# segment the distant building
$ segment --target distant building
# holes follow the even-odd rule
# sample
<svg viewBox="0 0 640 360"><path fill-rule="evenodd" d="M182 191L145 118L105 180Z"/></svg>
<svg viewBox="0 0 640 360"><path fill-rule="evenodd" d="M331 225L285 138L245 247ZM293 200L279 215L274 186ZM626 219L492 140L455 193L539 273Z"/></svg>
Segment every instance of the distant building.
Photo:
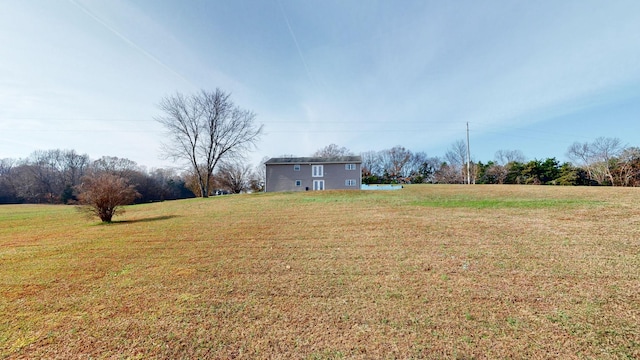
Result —
<svg viewBox="0 0 640 360"><path fill-rule="evenodd" d="M301 191L347 189L359 190L361 185L361 168L362 160L360 156L343 156L330 158L312 157L294 157L272 158L265 163L266 169L266 183L265 192L288 191Z"/></svg>

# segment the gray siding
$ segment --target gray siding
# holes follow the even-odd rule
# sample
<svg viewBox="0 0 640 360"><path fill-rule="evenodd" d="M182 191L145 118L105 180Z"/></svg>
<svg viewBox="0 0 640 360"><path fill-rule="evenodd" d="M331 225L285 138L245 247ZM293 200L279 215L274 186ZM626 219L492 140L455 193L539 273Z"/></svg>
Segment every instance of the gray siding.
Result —
<svg viewBox="0 0 640 360"><path fill-rule="evenodd" d="M292 163L282 164L266 163L266 192L281 191L300 191L313 190L313 180L324 180L324 190L346 189L359 190L361 183L361 163L352 162L356 165L354 170L346 170L346 163ZM313 177L312 170L313 165L323 165L323 177ZM346 186L346 180L355 180L354 186ZM300 165L300 171L294 171L294 165ZM300 180L301 186L296 186L296 180Z"/></svg>

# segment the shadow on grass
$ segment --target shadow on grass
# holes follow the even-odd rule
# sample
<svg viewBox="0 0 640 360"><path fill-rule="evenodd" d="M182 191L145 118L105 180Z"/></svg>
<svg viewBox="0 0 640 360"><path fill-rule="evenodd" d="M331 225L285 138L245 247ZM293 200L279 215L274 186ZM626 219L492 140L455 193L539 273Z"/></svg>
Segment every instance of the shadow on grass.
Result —
<svg viewBox="0 0 640 360"><path fill-rule="evenodd" d="M181 217L177 215L168 215L164 216L160 216L145 218L129 220L113 220L112 222L108 223L103 223L106 224L125 224L138 223L153 222L158 221L167 220L179 217Z"/></svg>

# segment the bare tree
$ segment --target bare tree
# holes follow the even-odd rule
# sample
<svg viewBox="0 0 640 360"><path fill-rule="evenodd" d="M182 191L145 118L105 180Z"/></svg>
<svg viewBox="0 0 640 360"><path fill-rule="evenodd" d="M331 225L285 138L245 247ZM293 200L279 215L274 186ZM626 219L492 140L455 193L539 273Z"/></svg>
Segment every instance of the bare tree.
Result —
<svg viewBox="0 0 640 360"><path fill-rule="evenodd" d="M170 142L164 145L164 153L170 159L186 161L197 179L200 195L207 198L210 193L210 185L216 165L222 160L240 157L258 141L262 133L263 127L255 124L255 113L239 108L230 100L230 95L217 88L214 92L208 92L204 90L197 94L186 96L179 93L163 98L159 105L164 114L155 119L165 127Z"/></svg>
<svg viewBox="0 0 640 360"><path fill-rule="evenodd" d="M448 162L444 162L440 164L438 169L434 175L434 182L442 184L458 184L462 183L463 179L461 178L460 169L452 166L447 163Z"/></svg>
<svg viewBox="0 0 640 360"><path fill-rule="evenodd" d="M251 190L258 192L259 191L263 191L266 183L266 167L265 163L271 158L268 157L263 157L260 162L255 168L250 183Z"/></svg>
<svg viewBox="0 0 640 360"><path fill-rule="evenodd" d="M34 152L25 160L21 162L17 174L21 179L19 184L16 184L17 194L20 198L30 202L34 202L65 203L73 198L73 187L79 183L81 178L89 166L89 158L87 154L81 155L72 150L39 150Z"/></svg>
<svg viewBox="0 0 640 360"><path fill-rule="evenodd" d="M141 171L140 167L138 165L135 161L125 158L121 158L109 156L104 156L99 159L94 161L92 165L92 169L97 172L105 172L120 176L122 177L129 178L135 173Z"/></svg>
<svg viewBox="0 0 640 360"><path fill-rule="evenodd" d="M498 150L495 154L494 158L497 164L505 166L510 163L517 162L521 162L521 163L526 161L524 154L519 150Z"/></svg>
<svg viewBox="0 0 640 360"><path fill-rule="evenodd" d="M84 177L82 182L78 187L79 197L79 202L83 205L81 208L98 217L104 222L111 222L113 216L124 212L121 206L130 204L140 195L135 189L134 185L129 185L125 178L109 173L103 172Z"/></svg>
<svg viewBox="0 0 640 360"><path fill-rule="evenodd" d="M3 159L0 159L0 203L12 203L17 202L17 198L15 188L13 183L14 179L13 174L16 161L14 159L7 158Z"/></svg>
<svg viewBox="0 0 640 360"><path fill-rule="evenodd" d="M589 168L593 158L593 154L588 142L583 143L575 142L567 149L567 156L574 162L576 166L581 166L585 168L588 172L590 177L591 177L590 169Z"/></svg>
<svg viewBox="0 0 640 360"><path fill-rule="evenodd" d="M490 178L494 179L495 182L499 184L503 184L506 179L510 169L515 163L522 163L525 161L525 157L520 150L499 150L494 154L495 162L490 164L485 173Z"/></svg>
<svg viewBox="0 0 640 360"><path fill-rule="evenodd" d="M612 172L613 165L612 160L620 155L624 148L619 138L610 138L598 137L591 146L593 146L596 158L599 164L599 168L612 185L615 185L615 181Z"/></svg>
<svg viewBox="0 0 640 360"><path fill-rule="evenodd" d="M246 191L250 188L250 182L252 174L251 167L238 161L232 161L228 162L222 162L218 168L216 180L222 187L236 194Z"/></svg>
<svg viewBox="0 0 640 360"><path fill-rule="evenodd" d="M316 157L322 157L327 158L354 155L351 151L345 147L341 147L335 144L331 144L317 151L311 156Z"/></svg>
<svg viewBox="0 0 640 360"><path fill-rule="evenodd" d="M623 150L619 157L613 160L614 169L613 174L616 180L615 184L623 186L638 186L638 182L640 181L640 148L636 147L630 147Z"/></svg>
<svg viewBox="0 0 640 360"><path fill-rule="evenodd" d="M403 169L403 177L410 179L411 182L416 182L415 179L419 179L419 182L423 182L428 175L429 175L427 161L428 163L428 155L424 152L416 152L411 154L409 161L405 165Z"/></svg>
<svg viewBox="0 0 640 360"><path fill-rule="evenodd" d="M438 183L438 175L442 168L443 164L442 160L437 157L427 157L424 161L420 166L419 172L422 177L422 183Z"/></svg>
<svg viewBox="0 0 640 360"><path fill-rule="evenodd" d="M406 149L403 147L398 145L390 149L381 151L380 156L384 172L391 181L404 181L404 179L410 175L406 170L406 166L410 161L412 157L411 151Z"/></svg>
<svg viewBox="0 0 640 360"><path fill-rule="evenodd" d="M375 151L369 151L361 153L362 162L361 166L362 170L362 175L365 177L376 176L380 176L383 172L379 153Z"/></svg>
<svg viewBox="0 0 640 360"><path fill-rule="evenodd" d="M467 159L467 148L466 143L462 140L458 140L452 144L449 150L445 154L445 160L447 163L447 168L446 170L448 183L465 183L467 171L465 164Z"/></svg>
<svg viewBox="0 0 640 360"><path fill-rule="evenodd" d="M583 143L576 142L570 146L567 152L567 156L572 160L577 162L577 165L583 167L587 172L589 178L594 180L601 184L609 181L611 185L615 185L615 181L612 172L613 164L612 160L619 156L625 148L619 138L611 138L599 137L591 143L587 142Z"/></svg>

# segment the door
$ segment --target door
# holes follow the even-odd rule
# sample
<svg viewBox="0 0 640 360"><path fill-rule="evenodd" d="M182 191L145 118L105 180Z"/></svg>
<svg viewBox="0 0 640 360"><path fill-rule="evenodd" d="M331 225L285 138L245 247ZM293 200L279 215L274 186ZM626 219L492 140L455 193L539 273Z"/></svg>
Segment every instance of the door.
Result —
<svg viewBox="0 0 640 360"><path fill-rule="evenodd" d="M313 183L313 189L314 191L319 190L324 190L324 180L314 180Z"/></svg>

